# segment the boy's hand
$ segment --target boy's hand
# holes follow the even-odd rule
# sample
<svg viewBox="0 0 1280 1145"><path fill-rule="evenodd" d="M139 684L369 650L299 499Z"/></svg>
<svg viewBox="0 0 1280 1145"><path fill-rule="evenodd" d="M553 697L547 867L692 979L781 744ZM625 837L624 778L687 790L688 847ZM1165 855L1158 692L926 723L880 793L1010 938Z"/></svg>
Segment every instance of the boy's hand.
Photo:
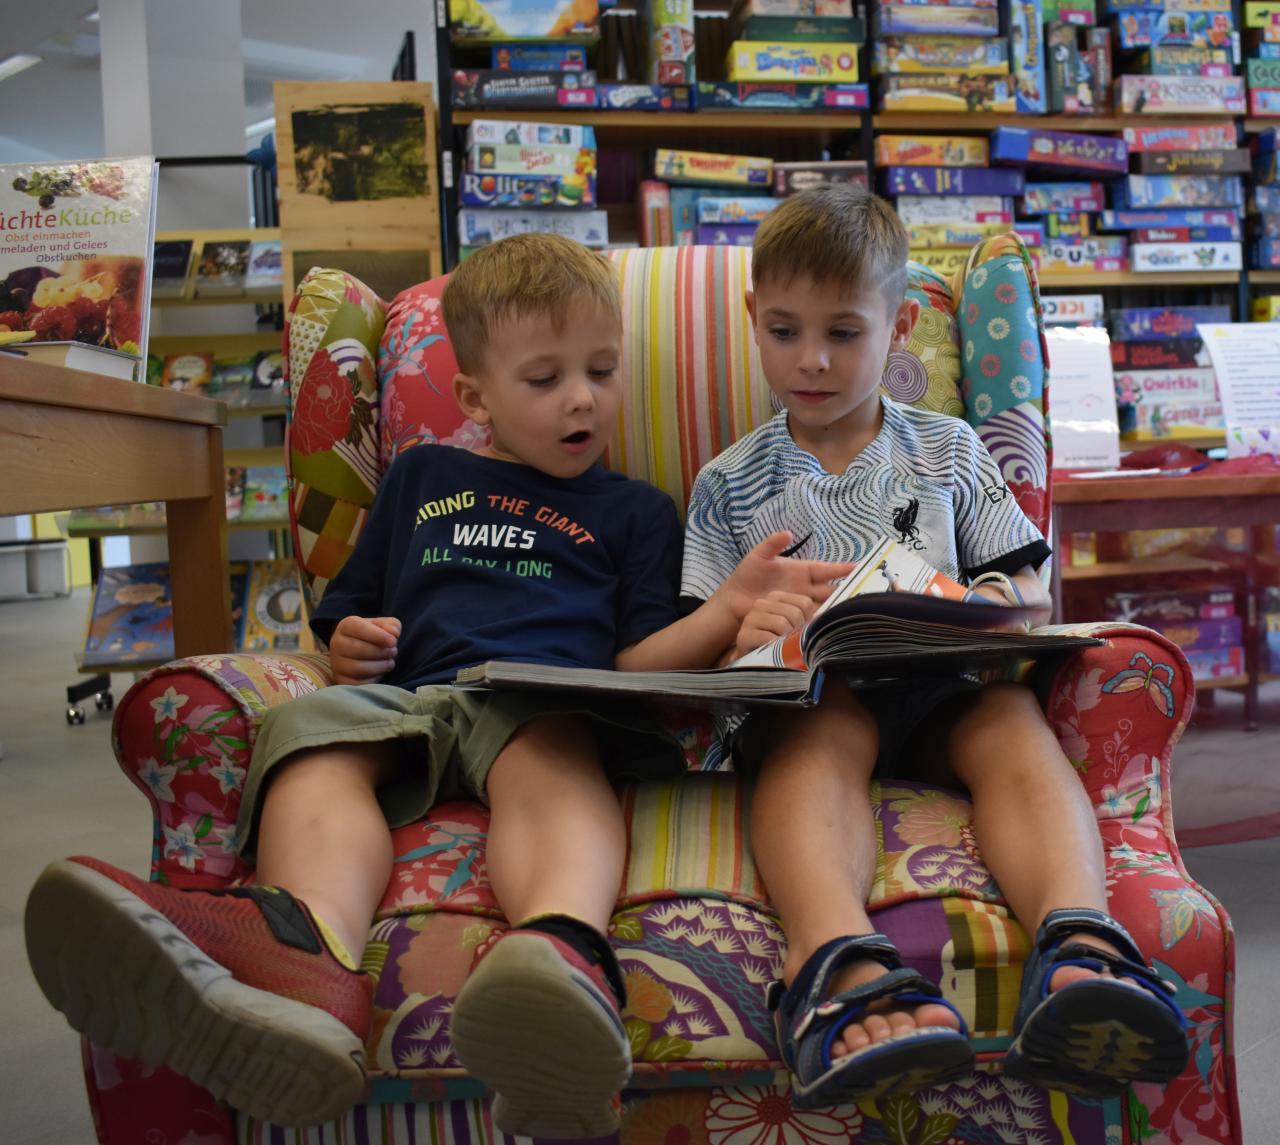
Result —
<svg viewBox="0 0 1280 1145"><path fill-rule="evenodd" d="M791 534L785 531L772 534L752 549L713 595L729 608L740 626L759 601L775 592L802 596L816 605L825 601L835 589L831 582L848 575L854 567L854 563L839 563L791 558L781 555L795 541Z"/></svg>
<svg viewBox="0 0 1280 1145"><path fill-rule="evenodd" d="M329 642L329 649L335 684L362 684L375 682L393 668L398 650L397 643L401 630L401 622L393 617L363 618L349 615L338 623Z"/></svg>
<svg viewBox="0 0 1280 1145"><path fill-rule="evenodd" d="M775 590L756 602L741 624L735 645L735 656L741 656L800 627L810 618L818 605L807 595L783 592Z"/></svg>

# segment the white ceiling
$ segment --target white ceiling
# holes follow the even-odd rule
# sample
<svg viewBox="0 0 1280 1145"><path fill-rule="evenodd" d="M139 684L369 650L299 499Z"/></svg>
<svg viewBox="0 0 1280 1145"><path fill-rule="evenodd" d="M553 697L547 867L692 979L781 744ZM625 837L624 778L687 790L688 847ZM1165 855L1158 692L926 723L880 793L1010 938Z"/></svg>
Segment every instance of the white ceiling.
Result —
<svg viewBox="0 0 1280 1145"><path fill-rule="evenodd" d="M418 75L423 81L434 79L434 2L425 0L240 0L245 78L245 126L272 116L272 84L278 80L388 80L406 30L414 30L417 40ZM95 0L0 0L0 60L18 51L42 55L43 62L0 83L0 163L93 157L103 154L102 96L96 24L84 18L95 10Z"/></svg>

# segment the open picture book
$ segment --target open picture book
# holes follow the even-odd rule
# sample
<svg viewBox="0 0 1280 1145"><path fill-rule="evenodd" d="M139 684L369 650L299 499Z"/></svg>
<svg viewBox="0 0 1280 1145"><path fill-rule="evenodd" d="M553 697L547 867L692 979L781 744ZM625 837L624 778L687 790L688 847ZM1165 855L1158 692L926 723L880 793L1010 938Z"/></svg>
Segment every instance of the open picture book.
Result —
<svg viewBox="0 0 1280 1145"><path fill-rule="evenodd" d="M719 668L654 672L630 672L493 661L459 671L456 685L486 688L536 688L638 695L735 707L761 703L810 705L817 702L825 675L834 674L867 685L925 675L956 674L1013 665L1021 661L1057 656L1101 641L1048 628L1025 630L1040 610L991 603L937 571L898 542L882 537L804 626Z"/></svg>

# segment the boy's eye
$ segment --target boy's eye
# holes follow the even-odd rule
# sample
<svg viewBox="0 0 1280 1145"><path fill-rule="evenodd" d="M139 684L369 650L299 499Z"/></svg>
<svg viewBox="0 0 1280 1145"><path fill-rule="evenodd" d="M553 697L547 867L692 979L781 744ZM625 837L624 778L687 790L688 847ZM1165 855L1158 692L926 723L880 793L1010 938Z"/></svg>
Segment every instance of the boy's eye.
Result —
<svg viewBox="0 0 1280 1145"><path fill-rule="evenodd" d="M608 367L599 367L591 369L589 373L592 378L603 380L613 376L617 371L618 366L610 366Z"/></svg>
<svg viewBox="0 0 1280 1145"><path fill-rule="evenodd" d="M526 379L527 383L532 386L541 388L551 386L556 380L555 374L547 376L530 378Z"/></svg>
<svg viewBox="0 0 1280 1145"><path fill-rule="evenodd" d="M780 340L785 340L793 336L794 332L791 328L783 326L774 326L769 329L770 335Z"/></svg>
<svg viewBox="0 0 1280 1145"><path fill-rule="evenodd" d="M860 331L853 329L840 328L831 331L831 336L833 340L840 342L845 342L850 341L860 336Z"/></svg>

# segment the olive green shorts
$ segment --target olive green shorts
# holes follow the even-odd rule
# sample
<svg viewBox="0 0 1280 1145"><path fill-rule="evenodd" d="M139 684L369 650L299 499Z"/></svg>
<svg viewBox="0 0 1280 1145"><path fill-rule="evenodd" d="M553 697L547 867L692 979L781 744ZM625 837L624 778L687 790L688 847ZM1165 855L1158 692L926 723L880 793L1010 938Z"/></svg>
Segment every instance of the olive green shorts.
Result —
<svg viewBox="0 0 1280 1145"><path fill-rule="evenodd" d="M687 769L680 745L644 704L592 700L589 709L581 696L551 691L481 691L434 684L411 691L391 685L330 686L269 710L260 727L243 793L236 834L240 853L251 859L255 853L257 829L269 771L295 752L344 744L386 743L394 754L394 778L377 789L377 798L391 828L419 820L437 802L452 798L474 798L486 803L485 784L494 760L520 726L543 715L576 716L586 721L596 736L604 772L611 782L672 777Z"/></svg>

